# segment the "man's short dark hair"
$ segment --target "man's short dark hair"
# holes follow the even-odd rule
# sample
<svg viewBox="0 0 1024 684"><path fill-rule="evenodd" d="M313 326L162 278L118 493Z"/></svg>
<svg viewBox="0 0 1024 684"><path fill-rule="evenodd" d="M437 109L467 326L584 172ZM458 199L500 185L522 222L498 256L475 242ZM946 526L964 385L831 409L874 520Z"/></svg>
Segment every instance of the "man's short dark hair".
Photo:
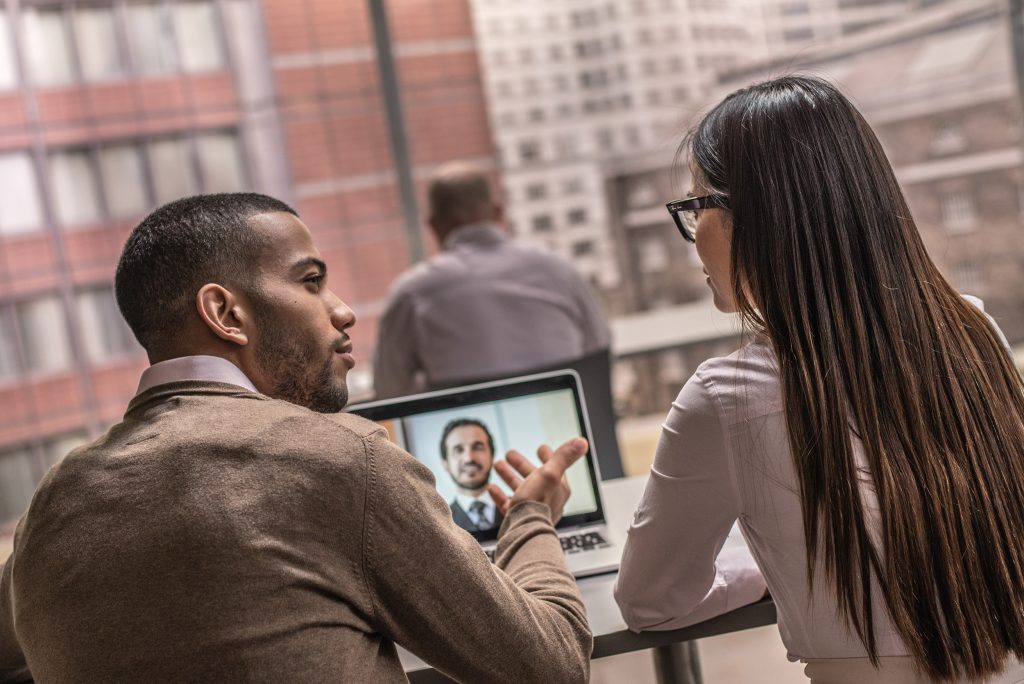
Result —
<svg viewBox="0 0 1024 684"><path fill-rule="evenodd" d="M445 444L448 436L454 430L461 427L472 426L476 426L483 430L487 438L492 457L495 453L493 438L489 430L484 423L476 419L468 418L461 418L450 421L446 426L443 431L440 442L441 459L447 461L447 453Z"/></svg>
<svg viewBox="0 0 1024 684"><path fill-rule="evenodd" d="M285 212L298 216L296 211L279 200L257 193L225 193L193 196L174 201L157 208L135 228L127 239L116 270L115 293L120 311L139 342L151 355L172 342L195 309L195 295L203 285L213 282L252 293L256 285L257 264L267 240L251 227L249 219L259 214Z"/></svg>

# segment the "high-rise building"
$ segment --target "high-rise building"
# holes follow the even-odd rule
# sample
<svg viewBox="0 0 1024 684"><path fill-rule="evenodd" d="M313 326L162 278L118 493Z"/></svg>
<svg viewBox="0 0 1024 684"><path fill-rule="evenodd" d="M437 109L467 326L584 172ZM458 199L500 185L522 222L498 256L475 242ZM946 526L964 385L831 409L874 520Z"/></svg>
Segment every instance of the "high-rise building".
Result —
<svg viewBox="0 0 1024 684"><path fill-rule="evenodd" d="M751 0L750 10L760 15L763 19L765 38L770 50L775 53L811 45L824 46L844 36L906 17L908 13L947 1L945 0Z"/></svg>
<svg viewBox="0 0 1024 684"><path fill-rule="evenodd" d="M390 17L390 42L373 10L384 5L360 0L120 0L43 2L2 0L0 18L0 527L23 511L41 474L73 446L117 422L133 392L146 358L121 319L112 294L113 270L125 237L136 222L155 206L186 194L253 189L290 201L309 225L329 264L332 286L357 311L355 390L366 387L378 312L391 280L410 263L409 244L421 242L415 205L401 189L403 173L413 191L436 162L465 157L495 169L468 5L460 0L391 0L385 7ZM388 83L378 56L387 47L398 78ZM408 160L405 168L395 169L395 158Z"/></svg>
<svg viewBox="0 0 1024 684"><path fill-rule="evenodd" d="M743 3L727 0L634 0L627 2L576 0L571 2L471 0L491 124L500 154L508 214L520 239L543 244L572 261L598 287L613 314L629 309L621 291L622 279L611 238L602 163L615 156L676 145L687 110L702 99L702 90L717 72L736 67L742 59L761 56L759 34L746 24Z"/></svg>

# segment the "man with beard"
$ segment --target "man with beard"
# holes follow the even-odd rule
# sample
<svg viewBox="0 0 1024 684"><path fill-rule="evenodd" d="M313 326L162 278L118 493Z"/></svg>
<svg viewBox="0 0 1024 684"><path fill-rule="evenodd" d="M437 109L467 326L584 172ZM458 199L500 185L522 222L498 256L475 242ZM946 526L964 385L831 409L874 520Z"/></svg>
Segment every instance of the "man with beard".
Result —
<svg viewBox="0 0 1024 684"><path fill-rule="evenodd" d="M453 519L457 525L469 531L486 531L500 526L503 518L488 490L488 485L494 462L494 444L492 435L483 422L473 419L463 418L451 421L444 428L441 440L442 466L451 477L457 488L455 498L450 504Z"/></svg>
<svg viewBox="0 0 1024 684"><path fill-rule="evenodd" d="M585 440L573 440L556 450L541 448L543 465L535 469L515 452L495 468L516 491L510 499L494 486L493 497L506 518L492 566L475 540L454 524L427 468L392 444L376 424L339 411L347 402L346 374L352 367L353 312L328 288L326 266L294 209L257 193L186 198L157 209L131 233L119 260L115 283L118 305L151 362L121 422L94 442L77 449L47 473L16 533L13 553L0 571L0 682L200 681L405 682L394 644L399 643L458 681L587 681L591 638L585 612L553 528L568 495L563 471L585 452Z"/></svg>

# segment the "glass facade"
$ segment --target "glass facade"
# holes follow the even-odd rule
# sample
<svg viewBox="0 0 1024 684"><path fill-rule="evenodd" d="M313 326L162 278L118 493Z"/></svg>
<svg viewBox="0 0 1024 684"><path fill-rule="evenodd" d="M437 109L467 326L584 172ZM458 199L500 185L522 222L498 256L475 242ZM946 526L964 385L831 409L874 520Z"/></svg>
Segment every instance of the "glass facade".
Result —
<svg viewBox="0 0 1024 684"><path fill-rule="evenodd" d="M634 315L689 306L707 297L700 262L679 239L663 204L683 194L685 180L670 156L689 120L720 93L755 77L729 75L746 64L841 39L870 3L731 0L672 2L452 0L383 0L392 42L382 47L366 0L19 0L0 0L0 276L0 533L24 507L38 478L69 449L120 419L146 358L119 316L111 287L116 260L129 229L153 207L193 193L257 190L294 205L310 228L330 267L332 286L357 312L356 345L359 362L350 379L354 397L367 397L377 320L389 288L424 246L428 255L438 249L424 228L423 183L437 163L468 159L492 173L517 238L570 259L594 285L610 315L628 326ZM983 293L1015 346L1024 345L1024 296L1018 296L1024 211L1020 113L1003 18L978 11L954 31L915 19L889 43L861 40L838 56L807 65L852 88L891 157L930 248L957 287ZM663 413L700 356L728 352L733 339L712 344L654 349L620 359L617 404L625 414ZM862 22L900 21L896 13L928 4L893 0ZM390 91L378 57L386 46L395 64L396 87ZM886 90L877 72L904 85Z"/></svg>

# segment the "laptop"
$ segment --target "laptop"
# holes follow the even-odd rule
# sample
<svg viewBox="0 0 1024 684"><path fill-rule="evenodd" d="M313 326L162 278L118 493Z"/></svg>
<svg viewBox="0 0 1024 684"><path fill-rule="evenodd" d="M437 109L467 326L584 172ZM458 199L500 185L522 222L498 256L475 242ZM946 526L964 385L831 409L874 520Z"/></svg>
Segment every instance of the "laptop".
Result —
<svg viewBox="0 0 1024 684"><path fill-rule="evenodd" d="M490 465L513 448L538 466L537 448L544 443L554 448L576 436L586 437L590 450L565 472L572 491L557 527L570 571L578 578L617 570L621 554L607 528L597 459L579 376L574 370L562 370L354 405L346 410L374 421L386 429L391 440L433 471L439 494L449 503L455 522L476 538L492 559L501 517L485 488L487 483L496 483L509 494L510 490Z"/></svg>

